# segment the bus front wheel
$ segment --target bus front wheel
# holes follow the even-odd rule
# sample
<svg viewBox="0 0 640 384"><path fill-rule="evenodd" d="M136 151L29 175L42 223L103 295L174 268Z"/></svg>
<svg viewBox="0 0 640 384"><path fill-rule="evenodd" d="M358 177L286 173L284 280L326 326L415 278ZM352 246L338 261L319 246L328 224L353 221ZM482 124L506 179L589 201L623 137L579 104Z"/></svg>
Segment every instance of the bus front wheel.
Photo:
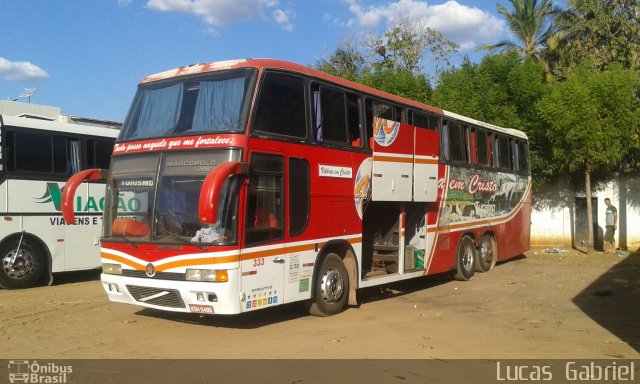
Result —
<svg viewBox="0 0 640 384"><path fill-rule="evenodd" d="M475 265L477 261L475 245L473 239L469 236L463 236L458 246L457 253L457 258L456 269L454 277L457 280L465 281L473 278L475 271Z"/></svg>
<svg viewBox="0 0 640 384"><path fill-rule="evenodd" d="M349 291L349 278L348 273L340 257L333 253L329 253L324 259L316 276L313 291L314 297L308 309L311 315L324 317L333 315L342 311L345 307L347 302Z"/></svg>
<svg viewBox="0 0 640 384"><path fill-rule="evenodd" d="M19 239L17 239L9 242L0 247L0 287L7 289L17 289L30 287L36 283L43 274L45 267L45 256L41 248L28 239L23 238L21 243Z"/></svg>

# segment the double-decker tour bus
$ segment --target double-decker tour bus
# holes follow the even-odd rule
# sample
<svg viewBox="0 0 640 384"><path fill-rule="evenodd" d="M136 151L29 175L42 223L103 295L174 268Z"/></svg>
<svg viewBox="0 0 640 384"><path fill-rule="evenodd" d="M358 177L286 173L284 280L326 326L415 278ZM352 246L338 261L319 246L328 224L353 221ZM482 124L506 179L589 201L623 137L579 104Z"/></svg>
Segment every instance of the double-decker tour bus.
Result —
<svg viewBox="0 0 640 384"><path fill-rule="evenodd" d="M26 288L48 277L51 282L51 273L96 268L101 266L99 243L102 225L102 213L105 189L104 183L87 183L78 193L73 202L69 202L78 215L73 225L66 225L61 214L61 199L66 179L85 168L108 167L115 139L119 133L117 129L69 123L17 116L0 115L0 216L0 288Z"/></svg>
<svg viewBox="0 0 640 384"><path fill-rule="evenodd" d="M70 180L63 199L65 219L73 222L73 189L86 180L107 179L102 251L102 283L110 300L168 311L225 314L236 314L298 301L307 301L311 314L331 315L356 302L355 289L451 271L457 279L468 280L478 271L489 271L497 261L516 256L529 249L530 205L531 194L527 136L518 130L501 128L334 77L306 67L278 60L252 59L187 66L143 78L115 147L110 169L82 171Z"/></svg>

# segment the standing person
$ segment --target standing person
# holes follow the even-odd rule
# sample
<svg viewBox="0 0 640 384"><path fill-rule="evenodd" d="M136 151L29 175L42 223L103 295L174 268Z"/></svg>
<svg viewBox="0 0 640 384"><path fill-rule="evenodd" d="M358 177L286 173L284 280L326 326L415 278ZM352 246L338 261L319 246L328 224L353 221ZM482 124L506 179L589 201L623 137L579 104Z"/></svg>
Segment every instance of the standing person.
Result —
<svg viewBox="0 0 640 384"><path fill-rule="evenodd" d="M605 198L604 201L607 207L605 214L605 219L606 231L604 237L604 252L606 253L615 251L615 240L614 235L617 228L617 224L618 216L616 207L612 205L610 198Z"/></svg>

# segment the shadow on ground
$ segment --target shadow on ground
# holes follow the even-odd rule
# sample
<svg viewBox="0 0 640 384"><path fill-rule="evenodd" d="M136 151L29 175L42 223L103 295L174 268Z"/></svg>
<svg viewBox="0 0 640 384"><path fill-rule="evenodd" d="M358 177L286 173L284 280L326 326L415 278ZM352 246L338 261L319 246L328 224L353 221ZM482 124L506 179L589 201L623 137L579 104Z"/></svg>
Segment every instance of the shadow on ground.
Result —
<svg viewBox="0 0 640 384"><path fill-rule="evenodd" d="M303 302L296 302L236 315L202 315L190 313L170 312L146 308L136 312L136 315L161 319L196 325L241 329L253 329L274 324L298 319L310 316ZM357 295L359 305L364 305L378 301L399 297L418 291L442 285L454 281L450 272L436 275L422 277L371 287L359 289ZM506 261L498 263L496 269L507 263L526 259L526 255L521 255ZM349 307L345 311L357 310L357 308Z"/></svg>
<svg viewBox="0 0 640 384"><path fill-rule="evenodd" d="M640 314L640 251L636 251L622 260L603 274L575 297L573 301L586 315L640 353L640 328L639 324Z"/></svg>
<svg viewBox="0 0 640 384"><path fill-rule="evenodd" d="M55 273L53 275L53 281L52 285L56 286L61 285L100 280L101 268L97 268L97 269L78 271Z"/></svg>

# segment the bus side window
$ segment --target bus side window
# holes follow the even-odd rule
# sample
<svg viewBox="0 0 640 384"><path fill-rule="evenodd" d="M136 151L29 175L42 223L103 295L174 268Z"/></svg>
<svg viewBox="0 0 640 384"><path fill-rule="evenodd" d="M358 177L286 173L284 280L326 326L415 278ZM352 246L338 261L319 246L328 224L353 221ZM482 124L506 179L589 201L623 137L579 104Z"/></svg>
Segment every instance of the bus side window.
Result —
<svg viewBox="0 0 640 384"><path fill-rule="evenodd" d="M528 174L530 170L529 163L529 153L528 146L527 142L523 141L518 141L518 144L520 148L520 172Z"/></svg>
<svg viewBox="0 0 640 384"><path fill-rule="evenodd" d="M514 156L515 158L514 163L516 172L521 173L528 173L528 156L526 142L519 140L515 140L514 149Z"/></svg>
<svg viewBox="0 0 640 384"><path fill-rule="evenodd" d="M349 145L357 147L361 147L361 140L360 105L359 96L336 89L324 86L312 84L312 123L314 139L318 142L329 142L333 144L338 144Z"/></svg>
<svg viewBox="0 0 640 384"><path fill-rule="evenodd" d="M52 140L50 135L43 135L12 131L7 133L7 144L10 148L8 160L8 167L9 171L23 172L33 172L52 173L53 150L52 145Z"/></svg>
<svg viewBox="0 0 640 384"><path fill-rule="evenodd" d="M448 150L449 160L457 162L468 162L468 134L465 126L456 122L449 121L448 126L448 136L449 146Z"/></svg>
<svg viewBox="0 0 640 384"><path fill-rule="evenodd" d="M391 120L395 120L394 108L391 106L374 100L373 109L373 113L375 117L380 117L384 119Z"/></svg>
<svg viewBox="0 0 640 384"><path fill-rule="evenodd" d="M476 144L477 164L481 166L489 166L489 149L486 130L478 128L480 129L476 129Z"/></svg>
<svg viewBox="0 0 640 384"><path fill-rule="evenodd" d="M431 117L425 114L421 113L411 110L409 114L410 117L409 122L412 126L433 130L432 123L431 125L430 119Z"/></svg>
<svg viewBox="0 0 640 384"><path fill-rule="evenodd" d="M253 131L264 133L291 136L299 138L306 138L306 115L305 111L304 82L302 78L297 76L287 74L272 72L267 72L263 79L259 97L257 104L253 126Z"/></svg>
<svg viewBox="0 0 640 384"><path fill-rule="evenodd" d="M433 116L429 116L428 128L435 131L438 131L439 127L440 119L437 117Z"/></svg>
<svg viewBox="0 0 640 384"><path fill-rule="evenodd" d="M495 148L495 152L496 168L503 170L509 171L512 169L511 158L511 154L509 142L509 138L503 135L495 134L495 141L496 144Z"/></svg>
<svg viewBox="0 0 640 384"><path fill-rule="evenodd" d="M298 158L289 158L289 178L288 182L289 190L289 233L291 237L302 233L308 224L310 213L310 167L307 160Z"/></svg>
<svg viewBox="0 0 640 384"><path fill-rule="evenodd" d="M486 138L488 150L487 151L488 159L487 159L489 168L490 167L495 168L497 167L495 159L496 153L495 138L495 134L492 132L487 132L487 140Z"/></svg>
<svg viewBox="0 0 640 384"><path fill-rule="evenodd" d="M406 113L406 109L398 106L394 106L394 121L405 123L409 122L408 121L407 115Z"/></svg>
<svg viewBox="0 0 640 384"><path fill-rule="evenodd" d="M321 121L323 140L342 144L347 142L347 121L346 96L344 92L326 87L320 87Z"/></svg>
<svg viewBox="0 0 640 384"><path fill-rule="evenodd" d="M371 99L367 98L365 102L365 119L366 137L369 141L369 148L373 150L373 122L374 118L373 111L373 103Z"/></svg>
<svg viewBox="0 0 640 384"><path fill-rule="evenodd" d="M464 136L464 144L466 151L465 150L466 156L466 162L472 164L476 164L477 160L475 157L475 134L472 132L470 127L466 125L463 126Z"/></svg>
<svg viewBox="0 0 640 384"><path fill-rule="evenodd" d="M87 168L100 168L104 169L109 167L111 155L113 150L114 142L110 140L101 140L87 139L86 142L86 160Z"/></svg>
<svg viewBox="0 0 640 384"><path fill-rule="evenodd" d="M361 132L362 123L361 125L360 103L361 105L360 97L354 94L347 94L347 118L349 137L349 141L352 147L362 147Z"/></svg>
<svg viewBox="0 0 640 384"><path fill-rule="evenodd" d="M81 161L80 158L79 142L77 138L47 134L15 131L8 131L6 135L7 159L7 170L15 172L35 172L58 177L74 174L80 170Z"/></svg>
<svg viewBox="0 0 640 384"><path fill-rule="evenodd" d="M390 105L377 101L378 100L367 99L365 105L366 112L366 116L367 136L369 140L369 144L371 149L373 148L373 138L375 134L373 131L374 119L377 117L388 120L394 121L395 117L395 108Z"/></svg>
<svg viewBox="0 0 640 384"><path fill-rule="evenodd" d="M284 234L283 217L283 202L282 185L284 168L282 156L259 153L253 153L251 161L249 183L247 192L246 227L246 245L254 245L270 241L282 239Z"/></svg>

